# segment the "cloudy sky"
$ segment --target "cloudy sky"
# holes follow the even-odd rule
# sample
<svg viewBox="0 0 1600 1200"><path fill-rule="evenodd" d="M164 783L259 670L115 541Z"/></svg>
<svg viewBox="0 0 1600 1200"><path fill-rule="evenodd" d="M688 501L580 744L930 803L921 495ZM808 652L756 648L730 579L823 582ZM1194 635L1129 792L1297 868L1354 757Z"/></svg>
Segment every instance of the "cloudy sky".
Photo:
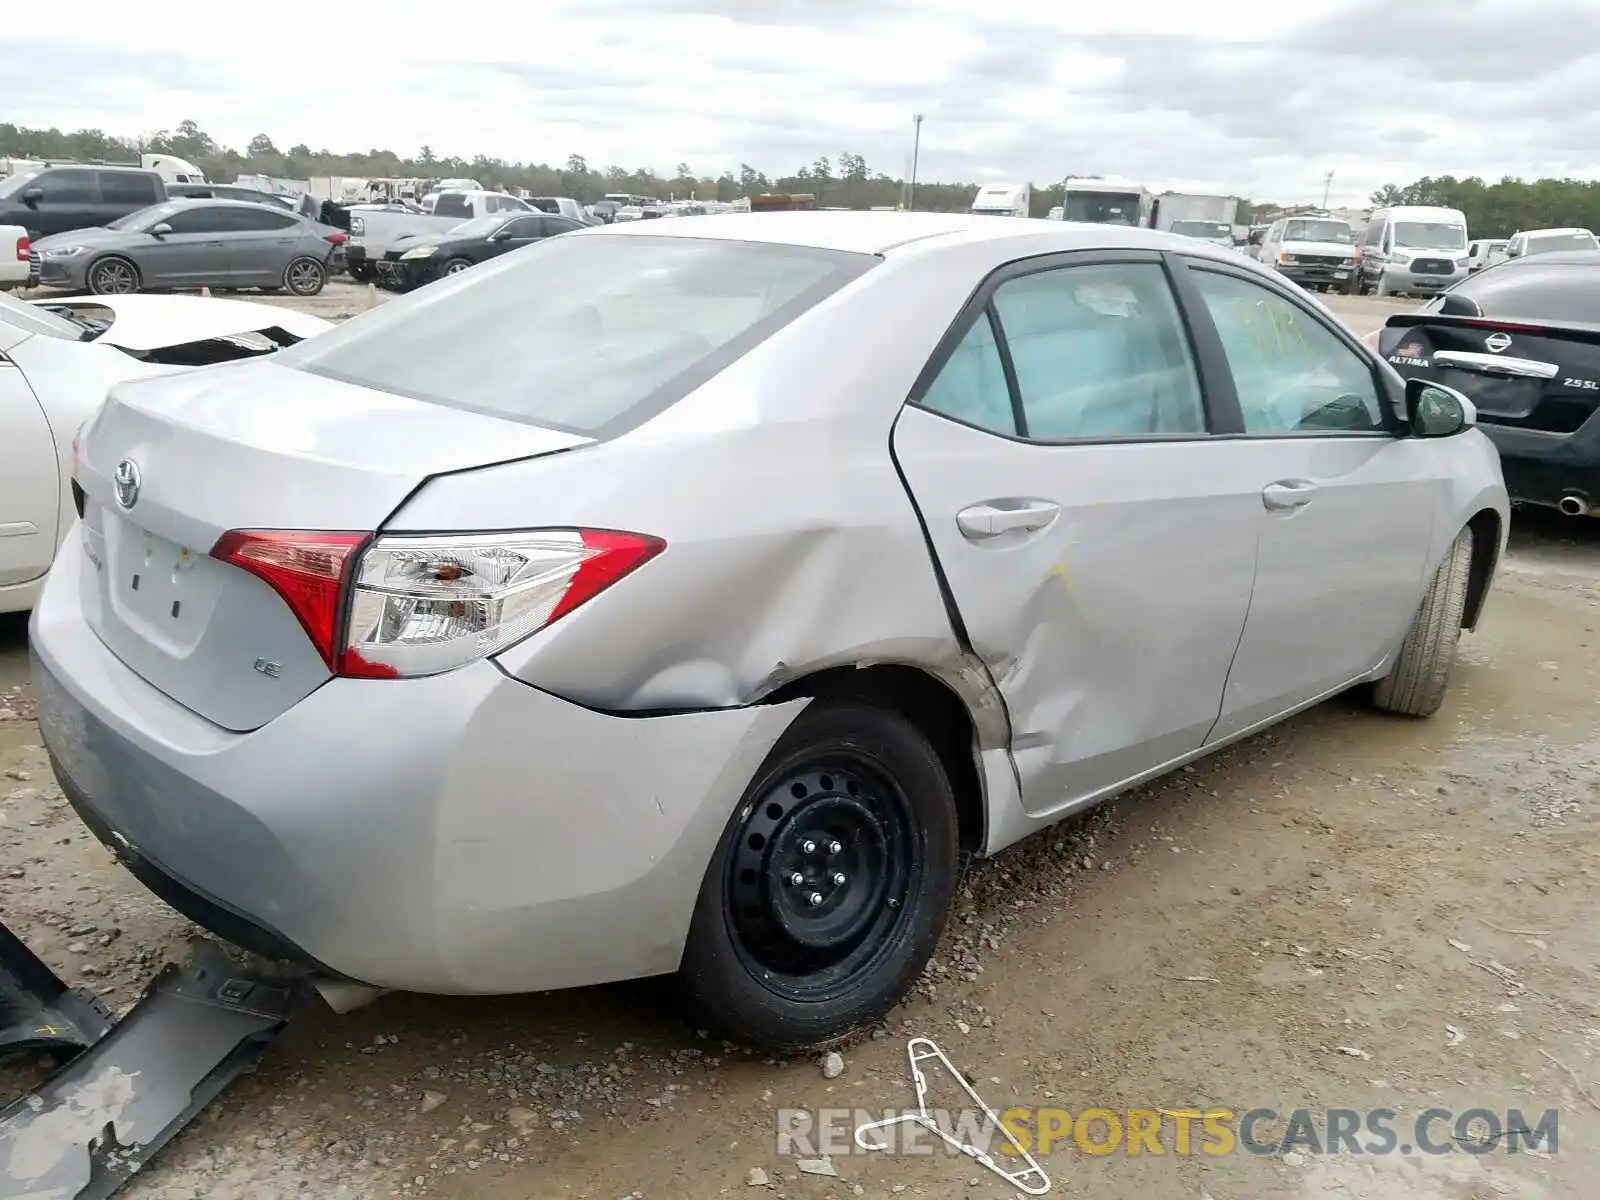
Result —
<svg viewBox="0 0 1600 1200"><path fill-rule="evenodd" d="M1052 0L583 0L569 5L488 0L343 0L329 9L171 0L153 7L116 0L78 0L70 33L44 42L0 33L0 120L137 134L191 118L225 143L241 147L255 134L337 150L376 147L559 162L578 152L592 164L648 165L667 174L682 160L703 174L748 163L773 175L845 150L896 176L909 166L913 112L923 112L920 178L1050 182L1068 174L1125 174L1157 187L1230 191L1264 200L1320 199L1330 169L1332 203L1360 203L1377 186L1435 173L1600 176L1600 0L1337 0L1309 5L1263 0L1158 0L1154 5Z"/></svg>

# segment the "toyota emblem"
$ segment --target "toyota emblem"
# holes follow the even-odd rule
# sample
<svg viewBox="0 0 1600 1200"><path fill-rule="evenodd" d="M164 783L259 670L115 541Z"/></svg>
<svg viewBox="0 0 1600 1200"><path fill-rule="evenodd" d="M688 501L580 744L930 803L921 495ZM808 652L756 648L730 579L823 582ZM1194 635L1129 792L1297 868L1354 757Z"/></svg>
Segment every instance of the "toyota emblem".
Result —
<svg viewBox="0 0 1600 1200"><path fill-rule="evenodd" d="M1512 340L1510 336L1504 332L1497 332L1488 336L1485 340L1485 348L1494 353L1501 353L1511 345Z"/></svg>
<svg viewBox="0 0 1600 1200"><path fill-rule="evenodd" d="M137 501L140 492L141 480L139 469L134 461L124 458L117 466L113 474L113 483L116 500L125 509L131 509Z"/></svg>

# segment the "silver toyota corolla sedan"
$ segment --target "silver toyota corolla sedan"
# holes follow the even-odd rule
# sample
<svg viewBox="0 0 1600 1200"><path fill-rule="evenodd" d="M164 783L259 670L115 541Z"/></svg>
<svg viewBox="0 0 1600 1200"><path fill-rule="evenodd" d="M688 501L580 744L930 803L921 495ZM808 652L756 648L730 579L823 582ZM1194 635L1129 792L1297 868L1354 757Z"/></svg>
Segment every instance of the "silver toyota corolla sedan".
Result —
<svg viewBox="0 0 1600 1200"><path fill-rule="evenodd" d="M41 728L63 789L83 819L157 894L227 939L349 985L462 994L513 993L676 972L696 1021L747 1043L789 1049L825 1044L881 1016L910 986L939 939L965 853L983 854L1357 684L1384 710L1424 717L1440 705L1459 631L1478 622L1504 541L1509 509L1496 454L1459 393L1401 379L1312 298L1227 250L1152 231L959 215L843 213L737 214L609 226L548 240L394 302L267 360L117 386L76 449L80 515L31 624Z"/></svg>

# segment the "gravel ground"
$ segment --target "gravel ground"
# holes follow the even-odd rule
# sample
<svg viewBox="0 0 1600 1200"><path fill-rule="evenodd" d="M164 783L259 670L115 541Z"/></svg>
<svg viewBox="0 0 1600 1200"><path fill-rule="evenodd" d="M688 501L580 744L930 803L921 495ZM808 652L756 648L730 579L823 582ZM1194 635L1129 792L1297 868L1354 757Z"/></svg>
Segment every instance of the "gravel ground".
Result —
<svg viewBox="0 0 1600 1200"><path fill-rule="evenodd" d="M996 1109L1020 1102L1086 1107L1333 1107L1561 1108L1560 1153L1417 1156L1085 1156L1064 1148L1045 1159L1060 1195L1164 1200L1350 1197L1359 1200L1535 1200L1592 1194L1600 1084L1600 926L1595 925L1600 582L1600 527L1525 518L1481 630L1463 641L1447 707L1426 723L1386 719L1342 698L978 865L963 885L949 935L912 997L831 1069L761 1060L676 1025L649 983L494 1001L392 996L349 1016L307 1015L128 1190L130 1197L278 1199L405 1196L667 1200L757 1193L791 1197L1013 1195L975 1165L946 1157L846 1156L832 1162L838 1177L806 1175L775 1143L778 1107L901 1108L914 1102L905 1074L904 1037L934 1036ZM0 912L62 974L125 1006L193 931L139 888L80 827L54 786L33 725L22 622L0 622ZM1336 297L1333 304L1360 333L1381 320L1381 303ZM360 310L366 289L334 284L321 315ZM0 1096L29 1077L0 1072Z"/></svg>

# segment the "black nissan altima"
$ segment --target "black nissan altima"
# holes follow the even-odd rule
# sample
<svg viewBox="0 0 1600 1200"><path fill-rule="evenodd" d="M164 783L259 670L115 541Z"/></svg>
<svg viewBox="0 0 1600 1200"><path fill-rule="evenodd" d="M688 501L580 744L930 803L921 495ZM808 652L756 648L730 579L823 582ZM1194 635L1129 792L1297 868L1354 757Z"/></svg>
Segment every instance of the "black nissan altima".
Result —
<svg viewBox="0 0 1600 1200"><path fill-rule="evenodd" d="M541 239L585 228L577 222L564 217L537 213L515 212L494 214L470 220L438 234L409 237L392 246L375 265L381 284L395 290L408 291L441 277L463 271L475 265Z"/></svg>
<svg viewBox="0 0 1600 1200"><path fill-rule="evenodd" d="M1507 489L1515 502L1555 508L1571 516L1600 516L1600 251L1560 251L1510 260L1480 272L1430 299L1416 311L1392 315L1378 333L1377 348L1382 356L1408 377L1420 376L1455 388L1474 401L1481 430L1499 447Z"/></svg>

